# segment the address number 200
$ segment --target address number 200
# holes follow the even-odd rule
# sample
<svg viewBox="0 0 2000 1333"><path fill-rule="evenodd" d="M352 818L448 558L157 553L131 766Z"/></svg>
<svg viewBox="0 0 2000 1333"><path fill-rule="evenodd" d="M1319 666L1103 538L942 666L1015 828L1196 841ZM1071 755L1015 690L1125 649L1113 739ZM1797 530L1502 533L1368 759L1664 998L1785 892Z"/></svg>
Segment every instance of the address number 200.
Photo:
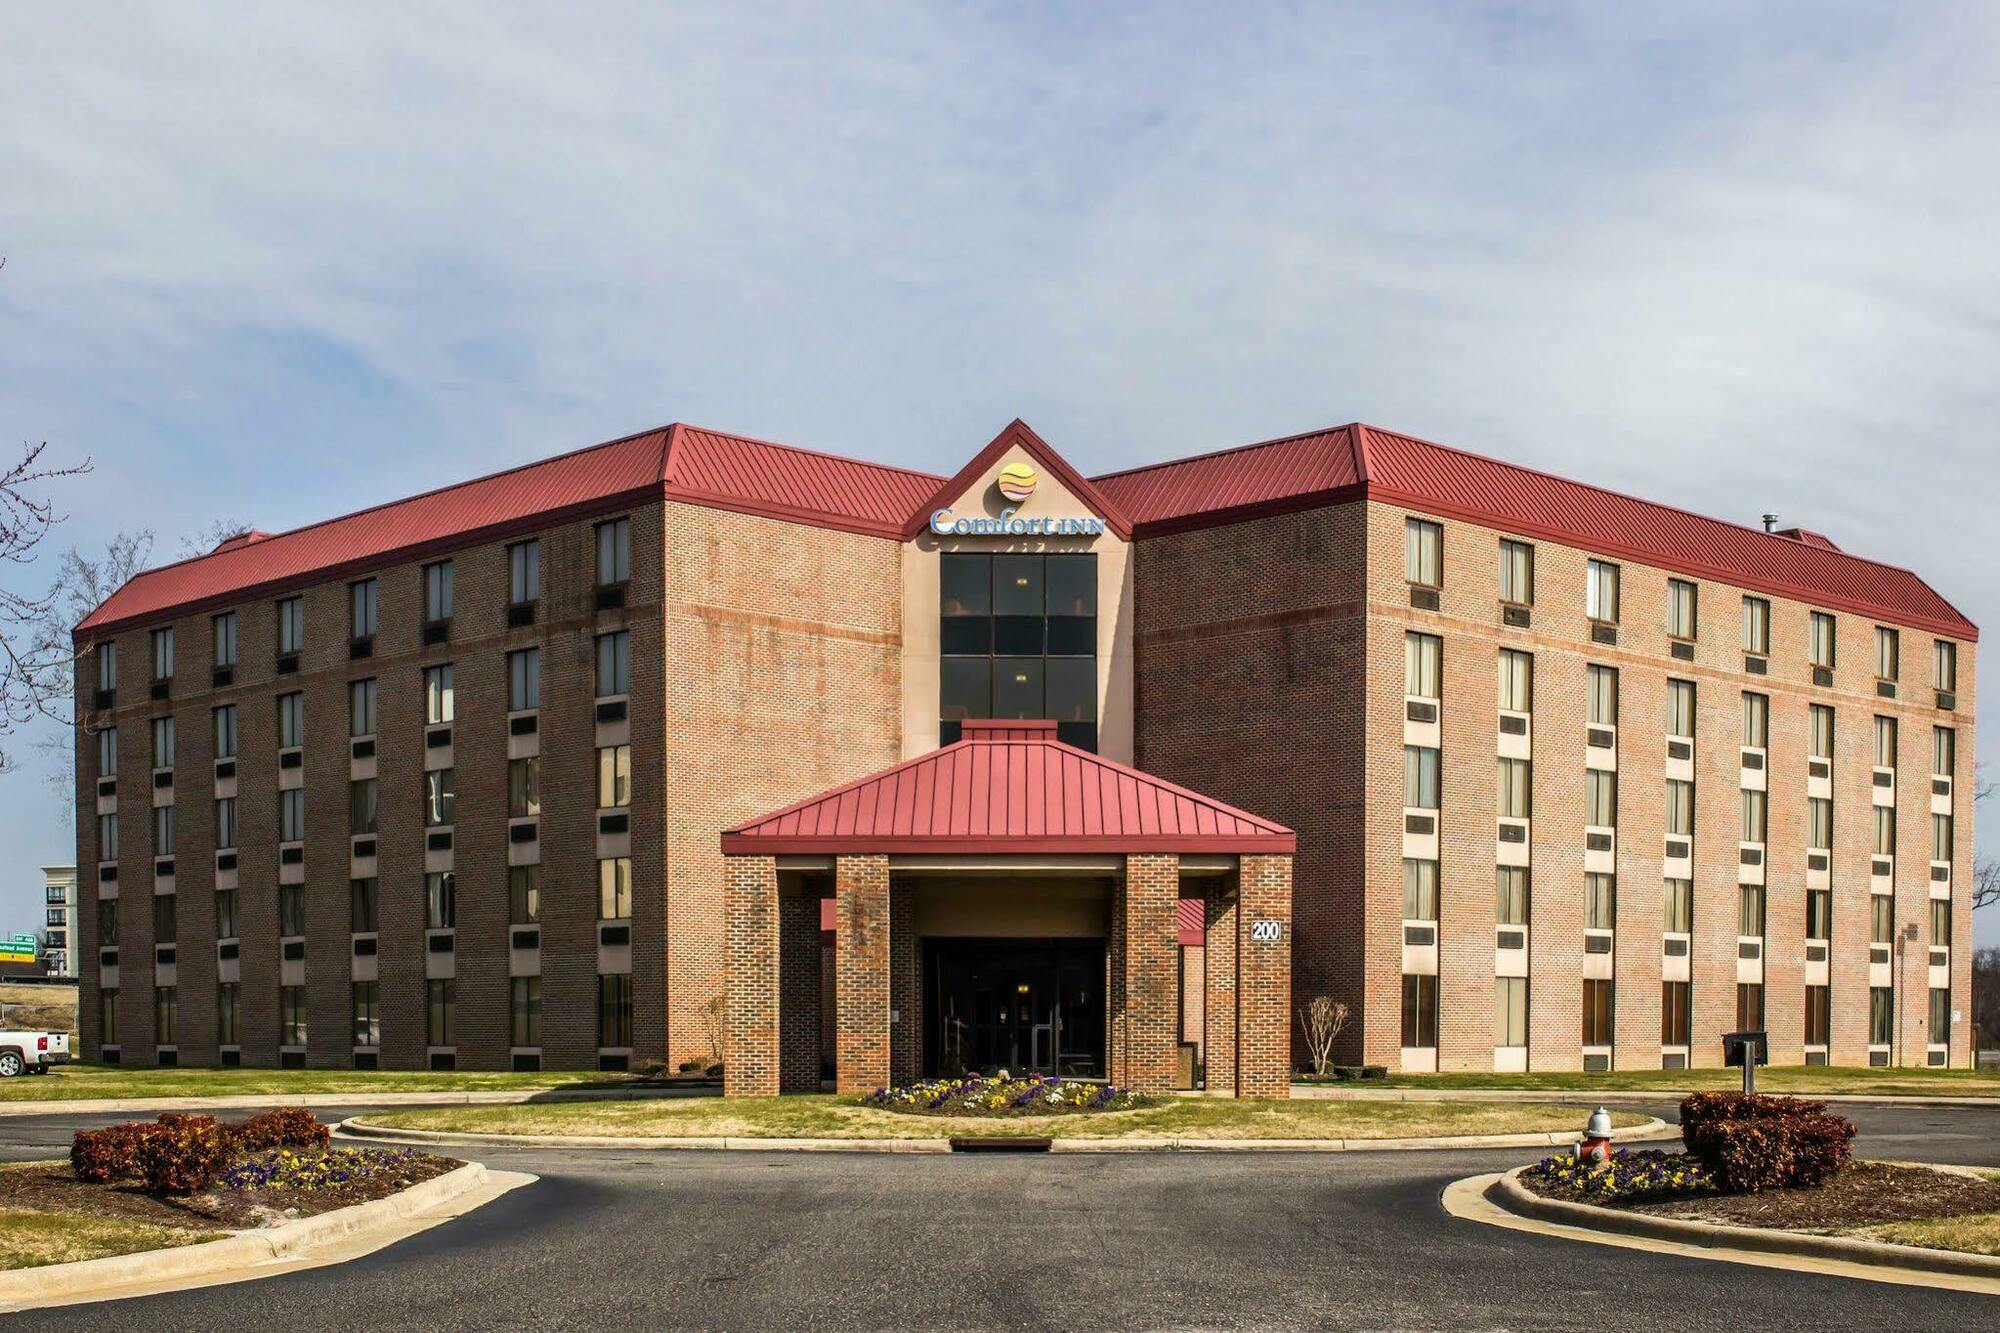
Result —
<svg viewBox="0 0 2000 1333"><path fill-rule="evenodd" d="M1275 942L1282 939L1283 922L1275 920L1258 920L1251 923L1250 938L1253 942Z"/></svg>

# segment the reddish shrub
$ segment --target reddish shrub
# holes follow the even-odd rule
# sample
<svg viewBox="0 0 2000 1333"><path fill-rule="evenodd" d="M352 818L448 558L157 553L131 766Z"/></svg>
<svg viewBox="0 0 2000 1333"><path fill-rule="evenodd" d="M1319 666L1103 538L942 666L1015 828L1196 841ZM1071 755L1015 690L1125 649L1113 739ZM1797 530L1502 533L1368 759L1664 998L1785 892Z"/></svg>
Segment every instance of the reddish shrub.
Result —
<svg viewBox="0 0 2000 1333"><path fill-rule="evenodd" d="M140 1174L149 1193L181 1195L196 1193L208 1187L231 1158L227 1133L210 1116L162 1115L160 1124L143 1140L138 1155Z"/></svg>
<svg viewBox="0 0 2000 1333"><path fill-rule="evenodd" d="M252 1116L227 1128L231 1147L238 1152L251 1152L283 1147L324 1149L329 1142L330 1128L317 1121L312 1112L303 1108L281 1108Z"/></svg>
<svg viewBox="0 0 2000 1333"><path fill-rule="evenodd" d="M1693 1094L1681 1104L1683 1143L1726 1191L1757 1192L1765 1189L1816 1185L1843 1167L1850 1158L1855 1127L1843 1118L1826 1112L1824 1103L1779 1097L1732 1094Z"/></svg>
<svg viewBox="0 0 2000 1333"><path fill-rule="evenodd" d="M141 1175L140 1150L147 1139L161 1131L159 1124L141 1122L116 1125L96 1130L79 1131L74 1137L70 1157L73 1172L78 1179L95 1183L136 1178Z"/></svg>

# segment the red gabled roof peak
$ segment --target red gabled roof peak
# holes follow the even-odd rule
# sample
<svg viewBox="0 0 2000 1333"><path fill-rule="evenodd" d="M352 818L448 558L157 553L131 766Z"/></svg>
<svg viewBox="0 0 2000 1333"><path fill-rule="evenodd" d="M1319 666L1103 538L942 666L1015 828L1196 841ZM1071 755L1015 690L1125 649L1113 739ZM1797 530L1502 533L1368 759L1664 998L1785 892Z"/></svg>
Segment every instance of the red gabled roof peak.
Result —
<svg viewBox="0 0 2000 1333"><path fill-rule="evenodd" d="M1022 420L1016 417L970 460L932 492L925 502L909 514L900 532L905 541L919 535L934 511L961 496L1011 448L1019 447L1058 480L1079 501L1092 509L1120 538L1130 538L1133 524L1118 503L1076 470Z"/></svg>

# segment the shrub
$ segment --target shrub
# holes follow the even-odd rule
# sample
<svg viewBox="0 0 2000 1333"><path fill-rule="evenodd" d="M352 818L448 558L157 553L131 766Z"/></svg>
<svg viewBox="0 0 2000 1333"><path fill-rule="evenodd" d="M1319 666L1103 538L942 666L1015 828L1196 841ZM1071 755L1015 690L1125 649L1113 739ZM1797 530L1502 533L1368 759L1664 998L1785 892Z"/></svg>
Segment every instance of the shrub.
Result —
<svg viewBox="0 0 2000 1333"><path fill-rule="evenodd" d="M1825 1111L1825 1104L1783 1097L1698 1092L1683 1100L1681 1111L1683 1143L1723 1188L1735 1192L1817 1185L1848 1162L1855 1130L1851 1122Z"/></svg>
<svg viewBox="0 0 2000 1333"><path fill-rule="evenodd" d="M145 1140L161 1130L159 1124L141 1122L115 1125L95 1130L80 1131L74 1136L70 1156L73 1173L79 1180L95 1183L137 1178L141 1173L139 1152Z"/></svg>
<svg viewBox="0 0 2000 1333"><path fill-rule="evenodd" d="M312 1112L303 1108L281 1108L252 1116L230 1127L228 1131L231 1148L240 1154L282 1147L293 1147L325 1150L329 1141L331 1129L317 1121Z"/></svg>
<svg viewBox="0 0 2000 1333"><path fill-rule="evenodd" d="M140 1174L149 1193L181 1196L196 1193L210 1186L231 1157L229 1135L211 1116L163 1115L152 1133L144 1137L138 1155Z"/></svg>

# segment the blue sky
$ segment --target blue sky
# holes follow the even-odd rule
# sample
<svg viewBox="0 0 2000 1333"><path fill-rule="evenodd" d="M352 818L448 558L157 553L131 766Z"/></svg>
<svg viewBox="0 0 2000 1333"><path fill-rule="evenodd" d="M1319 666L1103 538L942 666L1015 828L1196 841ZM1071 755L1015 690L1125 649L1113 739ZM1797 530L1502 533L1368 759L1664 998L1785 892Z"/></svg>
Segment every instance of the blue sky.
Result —
<svg viewBox="0 0 2000 1333"><path fill-rule="evenodd" d="M153 527L164 550L223 516L277 529L672 419L946 471L1017 414L1092 472L1360 418L1748 522L1769 509L1868 555L1917 567L1976 621L2000 624L2000 577L1985 537L2000 485L1995 444L2000 11L1986 5L1734 5L730 6L431 4L418 9L185 3L10 14L0 104L0 423L98 468L68 490L62 542L90 546L120 528ZM70 855L65 811L33 773L0 777L0 931L37 914L36 864Z"/></svg>

